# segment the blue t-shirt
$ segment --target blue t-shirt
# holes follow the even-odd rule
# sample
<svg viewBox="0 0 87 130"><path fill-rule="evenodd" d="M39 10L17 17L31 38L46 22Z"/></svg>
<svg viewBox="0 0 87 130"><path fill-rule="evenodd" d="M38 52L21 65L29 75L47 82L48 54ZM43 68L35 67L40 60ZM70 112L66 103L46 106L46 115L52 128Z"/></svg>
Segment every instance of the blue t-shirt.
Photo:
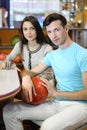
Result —
<svg viewBox="0 0 87 130"><path fill-rule="evenodd" d="M82 72L87 72L87 49L84 48L77 44L78 43L73 42L68 48L64 49L60 49L60 48L56 50L52 51L48 54L47 55L42 61L43 62L48 66L51 66L53 68L55 75L55 76L57 83L57 90L60 91L65 91L70 92L78 90L82 90L84 87L82 81Z"/></svg>

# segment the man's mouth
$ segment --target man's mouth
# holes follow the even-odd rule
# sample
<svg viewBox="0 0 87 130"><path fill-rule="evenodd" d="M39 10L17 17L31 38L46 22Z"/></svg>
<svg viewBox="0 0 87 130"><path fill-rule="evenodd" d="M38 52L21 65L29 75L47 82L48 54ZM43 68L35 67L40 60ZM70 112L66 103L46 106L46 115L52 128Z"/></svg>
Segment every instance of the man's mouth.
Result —
<svg viewBox="0 0 87 130"><path fill-rule="evenodd" d="M54 43L58 43L59 39L54 39L53 41Z"/></svg>

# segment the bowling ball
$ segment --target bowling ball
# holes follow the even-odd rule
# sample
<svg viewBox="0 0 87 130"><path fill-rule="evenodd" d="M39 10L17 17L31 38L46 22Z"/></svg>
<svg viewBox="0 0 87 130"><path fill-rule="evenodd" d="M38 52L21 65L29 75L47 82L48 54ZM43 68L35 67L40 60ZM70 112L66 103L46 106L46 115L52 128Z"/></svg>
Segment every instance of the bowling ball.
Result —
<svg viewBox="0 0 87 130"><path fill-rule="evenodd" d="M16 57L13 61L14 63L18 63L21 62L21 56L19 55L17 56Z"/></svg>
<svg viewBox="0 0 87 130"><path fill-rule="evenodd" d="M5 60L6 56L6 54L4 53L0 53L0 60Z"/></svg>
<svg viewBox="0 0 87 130"><path fill-rule="evenodd" d="M44 82L38 77L33 77L32 80L33 83L35 88L36 94L35 96L33 93L33 101L29 103L31 104L35 105L33 104L37 105L35 104L41 104L44 100L45 102L45 100L47 97L48 93L47 88L42 85L41 86L41 82Z"/></svg>
<svg viewBox="0 0 87 130"><path fill-rule="evenodd" d="M11 42L12 46L15 46L16 43L19 42L20 38L18 35L13 37L12 36Z"/></svg>

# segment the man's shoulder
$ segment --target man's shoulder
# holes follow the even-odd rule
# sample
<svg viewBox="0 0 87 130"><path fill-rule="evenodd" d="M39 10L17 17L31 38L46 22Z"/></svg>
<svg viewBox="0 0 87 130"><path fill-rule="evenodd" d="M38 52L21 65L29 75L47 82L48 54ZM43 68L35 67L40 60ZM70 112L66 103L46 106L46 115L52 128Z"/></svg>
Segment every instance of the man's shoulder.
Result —
<svg viewBox="0 0 87 130"><path fill-rule="evenodd" d="M82 59L87 59L87 49L82 46L78 44L75 44L75 48L74 49L75 55L77 58L77 60L78 58L80 62Z"/></svg>
<svg viewBox="0 0 87 130"><path fill-rule="evenodd" d="M75 50L81 53L81 52L86 53L87 53L87 49L82 46L78 43L74 43L74 47L73 45L74 49Z"/></svg>

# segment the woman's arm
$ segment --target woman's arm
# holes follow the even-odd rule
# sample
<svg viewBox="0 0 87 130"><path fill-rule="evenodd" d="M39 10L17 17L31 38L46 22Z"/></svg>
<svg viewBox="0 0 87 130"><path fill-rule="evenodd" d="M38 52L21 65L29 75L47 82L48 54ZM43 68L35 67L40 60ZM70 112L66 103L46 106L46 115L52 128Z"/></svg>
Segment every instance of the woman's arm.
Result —
<svg viewBox="0 0 87 130"><path fill-rule="evenodd" d="M23 95L26 102L28 102L32 101L33 96L32 98L32 91L35 95L36 94L33 83L32 82L31 77L33 77L44 71L47 67L44 63L41 63L39 64L35 67L29 71L23 72L25 73L21 76L23 76L22 79L22 85Z"/></svg>
<svg viewBox="0 0 87 130"><path fill-rule="evenodd" d="M15 59L17 55L19 55L21 52L20 42L16 43L16 44L10 53L7 55L6 60L11 61Z"/></svg>

